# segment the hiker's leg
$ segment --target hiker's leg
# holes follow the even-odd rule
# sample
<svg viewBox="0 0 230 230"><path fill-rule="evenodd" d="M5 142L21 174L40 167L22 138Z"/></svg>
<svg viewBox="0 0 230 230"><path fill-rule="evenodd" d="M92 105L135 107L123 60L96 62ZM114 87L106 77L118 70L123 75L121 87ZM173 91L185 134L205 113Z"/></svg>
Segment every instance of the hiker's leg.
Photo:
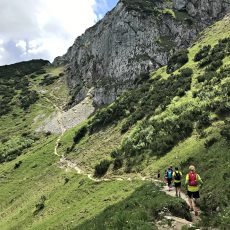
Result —
<svg viewBox="0 0 230 230"><path fill-rule="evenodd" d="M187 192L188 197L188 201L190 208L190 210L193 210L193 205L192 192L188 191Z"/></svg>
<svg viewBox="0 0 230 230"><path fill-rule="evenodd" d="M189 197L188 200L190 208L190 210L193 210L193 199Z"/></svg>
<svg viewBox="0 0 230 230"><path fill-rule="evenodd" d="M168 186L170 192L171 184L172 180L170 179L168 179Z"/></svg>
<svg viewBox="0 0 230 230"><path fill-rule="evenodd" d="M199 216L199 205L198 201L200 196L199 195L199 191L198 191L194 193L194 209L196 217L198 214Z"/></svg>
<svg viewBox="0 0 230 230"><path fill-rule="evenodd" d="M181 184L178 188L178 194L180 198L181 196Z"/></svg>

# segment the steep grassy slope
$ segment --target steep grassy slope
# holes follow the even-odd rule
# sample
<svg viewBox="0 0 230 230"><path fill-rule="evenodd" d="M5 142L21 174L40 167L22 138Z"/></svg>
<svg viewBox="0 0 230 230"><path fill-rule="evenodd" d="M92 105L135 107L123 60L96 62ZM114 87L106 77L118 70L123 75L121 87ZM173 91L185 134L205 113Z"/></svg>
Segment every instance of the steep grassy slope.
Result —
<svg viewBox="0 0 230 230"><path fill-rule="evenodd" d="M199 40L187 51L180 51L170 59L169 65L158 70L149 77L140 75L136 89L126 93L109 106L100 110L89 120L80 126L65 134L61 142L60 152L64 154L69 158L76 160L80 166L91 171L93 165L98 165L102 176L107 170L107 175L128 173L132 176L139 172L152 177L159 168L163 174L164 169L170 164L179 165L186 174L189 164L195 164L205 183L202 190L201 206L204 214L203 219L203 224L228 228L230 219L229 214L230 201L229 194L229 172L228 167L230 159L229 152L229 98L230 52L230 16L226 18L205 30L201 35Z"/></svg>

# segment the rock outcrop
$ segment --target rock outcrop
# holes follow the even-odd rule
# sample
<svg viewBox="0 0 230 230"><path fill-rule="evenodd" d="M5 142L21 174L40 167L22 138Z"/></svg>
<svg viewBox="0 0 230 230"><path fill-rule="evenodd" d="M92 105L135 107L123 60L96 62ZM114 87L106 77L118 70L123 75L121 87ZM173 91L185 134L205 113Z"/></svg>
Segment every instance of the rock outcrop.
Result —
<svg viewBox="0 0 230 230"><path fill-rule="evenodd" d="M133 82L141 73L145 73L167 64L169 55L178 49L187 47L191 45L197 37L199 32L206 27L226 14L230 9L230 0L174 0L170 1L158 0L141 1L121 0L111 12L107 13L105 17L94 26L90 28L81 36L77 38L72 47L70 47L65 55L54 60L54 65L61 65L65 64L68 72L68 83L72 97L71 106L83 100L87 95L92 97L94 103L98 106L110 103L119 95L127 89L133 87Z"/></svg>

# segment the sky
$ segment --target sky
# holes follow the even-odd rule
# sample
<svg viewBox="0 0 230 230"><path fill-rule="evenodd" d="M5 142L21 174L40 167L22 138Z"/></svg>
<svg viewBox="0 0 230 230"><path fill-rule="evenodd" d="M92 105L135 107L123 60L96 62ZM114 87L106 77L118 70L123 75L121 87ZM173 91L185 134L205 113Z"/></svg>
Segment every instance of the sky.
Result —
<svg viewBox="0 0 230 230"><path fill-rule="evenodd" d="M34 59L45 59L51 61L56 57L64 54L73 43L75 39L83 33L88 28L92 26L117 4L118 0L21 0L0 0L0 65L10 64L22 61Z"/></svg>

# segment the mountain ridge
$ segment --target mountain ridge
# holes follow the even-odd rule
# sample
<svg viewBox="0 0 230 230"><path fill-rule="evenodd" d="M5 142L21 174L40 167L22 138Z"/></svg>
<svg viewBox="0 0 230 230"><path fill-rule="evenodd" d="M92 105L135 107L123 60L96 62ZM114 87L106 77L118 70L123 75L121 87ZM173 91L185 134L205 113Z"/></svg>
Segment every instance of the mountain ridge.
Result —
<svg viewBox="0 0 230 230"><path fill-rule="evenodd" d="M230 1L188 1L183 0L165 1L148 1L142 3L138 0L134 1L123 0L118 3L116 7L94 26L90 28L81 36L76 39L65 55L56 58L53 63L55 66L67 64L68 83L70 90L71 99L69 105L70 107L84 99L89 91L92 96L95 105L99 106L110 103L116 99L116 97L126 90L134 87L134 82L137 77L143 73L147 73L167 64L169 56L177 50L181 48L188 48L197 37L199 32L216 20L220 19L230 8ZM147 6L154 11L139 11L143 8L136 8L131 6L143 6L147 3Z"/></svg>

